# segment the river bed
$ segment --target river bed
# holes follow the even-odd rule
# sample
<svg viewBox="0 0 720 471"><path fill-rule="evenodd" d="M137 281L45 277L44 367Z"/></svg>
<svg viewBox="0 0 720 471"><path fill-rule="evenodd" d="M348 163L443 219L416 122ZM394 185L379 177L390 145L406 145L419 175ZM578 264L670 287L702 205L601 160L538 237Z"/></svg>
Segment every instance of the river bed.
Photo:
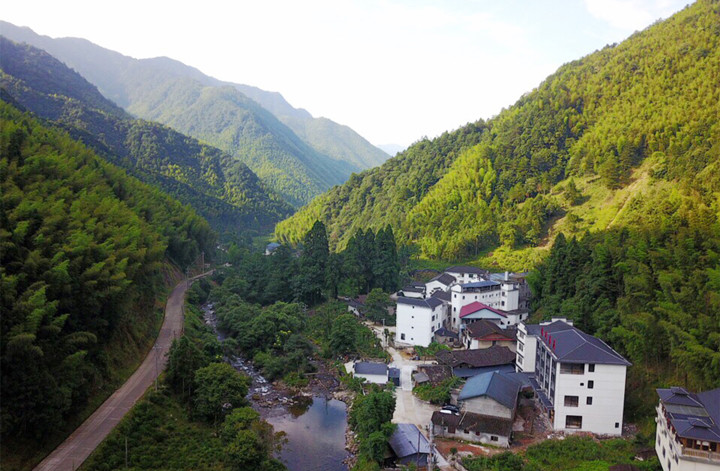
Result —
<svg viewBox="0 0 720 471"><path fill-rule="evenodd" d="M234 356L226 360L238 370L247 375L252 379L247 398L254 409L278 431L285 431L287 442L277 457L286 465L289 471L311 471L315 470L344 471L349 469L344 462L351 456L345 448L345 435L347 427L347 408L344 402L328 397L320 395L288 397L285 391L278 390L255 369L252 364L241 357ZM202 306L205 322L214 329L219 340L224 340L225 335L217 330L217 320L211 303Z"/></svg>

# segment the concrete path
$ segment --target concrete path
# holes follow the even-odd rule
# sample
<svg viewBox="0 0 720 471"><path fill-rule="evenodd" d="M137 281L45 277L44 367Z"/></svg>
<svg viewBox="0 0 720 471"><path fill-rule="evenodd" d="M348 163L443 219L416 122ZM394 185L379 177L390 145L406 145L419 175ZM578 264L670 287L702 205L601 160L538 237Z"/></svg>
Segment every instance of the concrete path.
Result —
<svg viewBox="0 0 720 471"><path fill-rule="evenodd" d="M154 346L143 362L128 380L116 391L60 445L37 466L33 471L74 471L79 467L112 430L152 384L165 367L167 360L166 355L174 338L182 333L185 295L190 283L183 281L175 287L166 304L164 321ZM191 281L211 273L210 272L191 279Z"/></svg>

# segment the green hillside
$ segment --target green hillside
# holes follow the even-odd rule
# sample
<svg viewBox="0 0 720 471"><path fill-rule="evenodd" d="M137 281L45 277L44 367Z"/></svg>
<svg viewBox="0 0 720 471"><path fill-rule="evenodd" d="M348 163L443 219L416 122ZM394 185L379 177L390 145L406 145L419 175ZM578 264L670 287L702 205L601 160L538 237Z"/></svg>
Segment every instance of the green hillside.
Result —
<svg viewBox="0 0 720 471"><path fill-rule="evenodd" d="M334 187L326 193L318 197L292 217L276 225L276 235L281 239L296 245L318 219L327 225L331 249L342 249L357 231L372 228L378 231L389 224L395 228L399 228L408 211L424 198L428 191L444 174L462 151L479 143L487 126L481 121L445 134L432 141L425 139L417 143L379 167L352 176L345 184Z"/></svg>
<svg viewBox="0 0 720 471"><path fill-rule="evenodd" d="M137 60L100 47L88 41L76 38L52 38L38 35L28 28L21 28L5 22L0 22L4 36L18 42L25 42L46 51L75 69L97 87L106 97L140 117L161 122L222 149L244 162L274 189L294 205L300 205L335 184L345 182L351 173L376 166L389 157L351 129L324 118L314 118L305 110L293 108L279 93L265 91L251 86L220 81L177 61L165 57ZM221 92L211 89L225 87Z"/></svg>
<svg viewBox="0 0 720 471"><path fill-rule="evenodd" d="M474 148L460 146L453 134L428 142L420 142L376 170L367 171L322 196L275 228L278 238L294 242L319 218L343 243L356 225L378 228L392 223L400 240L416 244L424 257L446 259L473 259L493 249L495 258L482 260L522 268L537 260L535 247L542 246L559 231L576 234L638 223L637 200L663 201L669 192L696 193L709 207L717 207L718 176L720 93L717 78L720 74L718 2L700 1L668 19L632 36L621 44L609 47L564 66L511 107L486 123L487 130ZM405 190L406 198L375 197L396 181L404 192L402 177L393 175L391 169L407 160L404 168L426 179L426 185ZM411 156L444 140L465 152L447 165L448 155L441 152L429 166L422 158L416 165ZM424 174L422 168L432 168L435 174Z"/></svg>
<svg viewBox="0 0 720 471"><path fill-rule="evenodd" d="M153 87L147 86L142 96L127 108L132 113L164 124L222 149L250 167L267 185L295 206L300 206L333 185L343 182L357 167L342 161L335 160L316 151L298 137L269 112L230 86L205 86L195 80L183 78L165 80Z"/></svg>
<svg viewBox="0 0 720 471"><path fill-rule="evenodd" d="M45 52L27 45L19 45L0 36L0 85L13 100L26 109L63 127L74 137L80 139L110 161L125 168L143 181L154 184L183 203L193 205L217 230L267 230L279 219L288 215L292 209L267 188L246 166L224 153L161 125L135 119L107 100L90 83Z"/></svg>
<svg viewBox="0 0 720 471"><path fill-rule="evenodd" d="M43 126L38 120L0 101L0 356L2 400L1 424L4 467L12 468L12 457L57 444L56 438L87 404L90 397L107 395L120 374L142 356L157 327L156 299L165 289L167 258L184 268L203 251L212 255L216 236L197 213L108 163L63 132Z"/></svg>

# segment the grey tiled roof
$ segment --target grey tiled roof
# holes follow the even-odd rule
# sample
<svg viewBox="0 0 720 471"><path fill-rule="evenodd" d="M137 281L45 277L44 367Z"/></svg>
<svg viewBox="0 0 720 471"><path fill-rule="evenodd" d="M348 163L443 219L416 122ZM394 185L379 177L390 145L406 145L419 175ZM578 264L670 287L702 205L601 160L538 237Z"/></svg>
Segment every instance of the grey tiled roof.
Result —
<svg viewBox="0 0 720 471"><path fill-rule="evenodd" d="M528 329L528 333L532 333L552 351L559 361L565 363L615 364L628 366L632 364L601 340L578 329L562 321L558 320L547 325L541 326L532 326L532 329Z"/></svg>
<svg viewBox="0 0 720 471"><path fill-rule="evenodd" d="M430 453L430 447L428 441L420 432L416 425L412 424L406 424L400 423L396 428L388 442L393 451L398 458L402 458L419 453L426 454ZM418 447L418 441L420 446Z"/></svg>
<svg viewBox="0 0 720 471"><path fill-rule="evenodd" d="M387 365L383 363L373 362L357 362L354 366L354 370L356 374L377 375L387 375L388 369Z"/></svg>
<svg viewBox="0 0 720 471"><path fill-rule="evenodd" d="M720 442L720 388L695 394L691 393L680 387L675 387L668 389L658 389L657 392L669 416L670 421L679 437L697 440Z"/></svg>
<svg viewBox="0 0 720 471"><path fill-rule="evenodd" d="M431 297L431 298L422 299L399 296L397 300L397 304L404 304L411 305L433 309L443 304L440 299Z"/></svg>
<svg viewBox="0 0 720 471"><path fill-rule="evenodd" d="M516 355L506 347L496 345L489 348L483 349L462 350L454 351L445 351L439 352L436 356L440 363L453 367L466 365L470 367L480 367L501 365L515 362Z"/></svg>
<svg viewBox="0 0 720 471"><path fill-rule="evenodd" d="M448 273L443 273L431 279L430 281L437 281L447 286L456 281L456 278Z"/></svg>
<svg viewBox="0 0 720 471"><path fill-rule="evenodd" d="M472 338L482 338L491 335L503 336L509 340L515 340L515 332L510 333L493 322L488 321L483 319L467 324L466 329Z"/></svg>
<svg viewBox="0 0 720 471"><path fill-rule="evenodd" d="M484 275L488 273L487 270L481 269L476 267L468 266L453 266L446 269L445 272L456 273L471 273L473 274Z"/></svg>

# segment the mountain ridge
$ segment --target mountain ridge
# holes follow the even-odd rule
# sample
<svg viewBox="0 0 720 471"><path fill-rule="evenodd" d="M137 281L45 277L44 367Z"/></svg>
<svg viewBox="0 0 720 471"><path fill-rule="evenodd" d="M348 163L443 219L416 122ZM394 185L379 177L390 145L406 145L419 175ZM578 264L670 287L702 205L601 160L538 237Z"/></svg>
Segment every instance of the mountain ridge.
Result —
<svg viewBox="0 0 720 471"><path fill-rule="evenodd" d="M223 149L245 163L296 207L303 204L319 193L346 180L350 174L383 162L388 156L349 128L322 118L313 118L306 110L293 108L278 92L267 92L256 87L222 81L206 75L197 69L170 58L134 59L78 38L64 38L54 39L36 34L29 28L0 21L0 30L11 39L26 42L49 52L79 72L99 88L103 94L123 107L145 119L158 119L158 114L144 114L148 109L147 100L159 102L170 91L168 83L183 78L190 78L204 87L218 87L229 86L258 105L270 115L258 115L257 109L238 97L221 103L223 107L236 106L235 114L244 115L241 121L233 123L237 133L245 134L245 140L229 143L221 135L225 130L209 119L203 136L193 134L189 127L177 129ZM288 142L286 126L302 140L302 144ZM264 134L256 135L248 142L249 130L245 130L246 125L251 130L259 127L265 130ZM179 82L175 82L173 92L185 98L192 92L178 87ZM197 106L195 118L212 115L211 109L199 110ZM182 115L185 109L166 109L168 115ZM251 155L242 151L241 147L249 148ZM209 127L214 124L215 128L211 134ZM162 124L173 125L169 119ZM158 95L151 94L153 88ZM258 151L264 153L260 159Z"/></svg>
<svg viewBox="0 0 720 471"><path fill-rule="evenodd" d="M124 168L146 182L157 185L184 203L195 206L219 231L252 229L265 230L278 219L292 210L264 186L248 168L228 155L159 124L135 119L101 95L94 86L46 52L28 45L20 45L0 36L2 74L0 82L4 91L26 109L61 126L73 136L82 140L111 162ZM60 78L60 84L55 80L46 80L47 77Z"/></svg>

